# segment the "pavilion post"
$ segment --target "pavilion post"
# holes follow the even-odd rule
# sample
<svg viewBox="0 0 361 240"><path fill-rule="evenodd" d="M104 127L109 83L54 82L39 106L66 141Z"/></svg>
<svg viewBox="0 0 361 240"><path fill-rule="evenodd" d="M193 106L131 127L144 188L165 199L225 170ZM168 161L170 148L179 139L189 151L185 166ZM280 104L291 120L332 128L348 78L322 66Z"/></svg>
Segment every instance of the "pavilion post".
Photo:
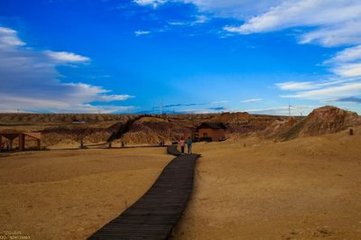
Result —
<svg viewBox="0 0 361 240"><path fill-rule="evenodd" d="M13 139L9 139L9 151L11 151L13 147Z"/></svg>
<svg viewBox="0 0 361 240"><path fill-rule="evenodd" d="M19 134L19 149L20 151L24 151L25 149L25 135L23 134Z"/></svg>
<svg viewBox="0 0 361 240"><path fill-rule="evenodd" d="M37 147L39 151L41 148L41 140L39 139L37 139Z"/></svg>

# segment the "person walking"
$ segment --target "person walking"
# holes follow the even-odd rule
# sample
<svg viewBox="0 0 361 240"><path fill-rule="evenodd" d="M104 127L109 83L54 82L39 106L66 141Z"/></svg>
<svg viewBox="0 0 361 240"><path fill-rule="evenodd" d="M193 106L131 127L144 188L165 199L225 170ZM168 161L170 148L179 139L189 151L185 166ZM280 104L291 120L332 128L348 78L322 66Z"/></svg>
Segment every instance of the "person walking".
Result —
<svg viewBox="0 0 361 240"><path fill-rule="evenodd" d="M184 154L185 145L185 141L183 137L182 136L179 142L180 147L181 149L181 153Z"/></svg>
<svg viewBox="0 0 361 240"><path fill-rule="evenodd" d="M188 154L192 154L192 141L191 137L188 137L187 142Z"/></svg>

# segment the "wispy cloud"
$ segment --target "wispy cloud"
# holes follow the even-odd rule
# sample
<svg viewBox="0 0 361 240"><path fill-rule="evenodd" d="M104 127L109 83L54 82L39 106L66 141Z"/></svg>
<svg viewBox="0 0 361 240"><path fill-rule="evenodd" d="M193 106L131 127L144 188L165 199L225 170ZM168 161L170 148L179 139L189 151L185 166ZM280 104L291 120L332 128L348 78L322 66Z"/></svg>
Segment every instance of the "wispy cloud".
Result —
<svg viewBox="0 0 361 240"><path fill-rule="evenodd" d="M318 43L324 46L333 46L349 44L361 44L361 28L359 27L361 23L361 2L353 0L339 0L335 1L325 0L260 0L256 3L251 0L243 0L245 1L233 0L214 1L206 0L134 0L138 5L156 7L165 3L180 2L187 4L193 4L198 8L200 13L212 13L213 16L218 16L243 20L244 23L240 25L234 25L224 26L224 31L241 34L247 34L260 33L283 30L290 28L307 28L300 34L298 39L300 43ZM204 15L198 21L203 22L209 18ZM180 22L172 22L176 24Z"/></svg>
<svg viewBox="0 0 361 240"><path fill-rule="evenodd" d="M1 27L0 28L0 37L1 35L0 42L0 48L3 48L3 50L8 50L12 47L24 46L25 44L24 42L20 40L17 36L17 32L14 30L9 28Z"/></svg>
<svg viewBox="0 0 361 240"><path fill-rule="evenodd" d="M332 70L333 72L342 77L361 77L361 62L359 63L353 63L343 64L339 66L334 67Z"/></svg>
<svg viewBox="0 0 361 240"><path fill-rule="evenodd" d="M218 111L216 112L221 111L225 111L228 109L224 107L211 107L207 109L215 111Z"/></svg>
<svg viewBox="0 0 361 240"><path fill-rule="evenodd" d="M57 52L48 50L44 52L50 59L55 61L59 63L80 63L89 62L90 60L90 58L73 53L69 52Z"/></svg>
<svg viewBox="0 0 361 240"><path fill-rule="evenodd" d="M123 101L132 97L125 94L123 95L111 94L111 92L101 87L73 81L69 82L64 82L60 81L60 74L56 68L59 65L66 63L76 64L90 61L90 58L73 53L66 52L40 51L27 47L25 43L17 36L17 32L12 29L2 27L0 30L0 92L1 99L0 104L0 111L13 111L16 109L20 109L31 112L42 112L46 111L57 112L110 112L121 111L130 107L124 106L117 106L106 104L115 101ZM102 105L95 105L94 102L102 102Z"/></svg>
<svg viewBox="0 0 361 240"><path fill-rule="evenodd" d="M345 45L353 45L361 43L361 31L359 27L361 23L361 20L356 20L350 19L350 22L341 23L327 27L322 27L317 30L306 33L300 36L299 42L303 44L310 43L318 43L323 46L328 47L340 46ZM338 11L342 12L342 8Z"/></svg>
<svg viewBox="0 0 361 240"><path fill-rule="evenodd" d="M209 22L209 17L205 15L198 15L192 23L193 25L196 24L203 24L207 22L208 20Z"/></svg>
<svg viewBox="0 0 361 240"><path fill-rule="evenodd" d="M315 81L311 82L312 81L301 82L291 81L279 83L276 83L276 85L280 90L289 91L301 91L317 89L333 86L335 86L346 83L356 82L360 79L356 78L340 78L337 76L333 76L335 77L327 79L328 78L324 77L328 80L319 81Z"/></svg>
<svg viewBox="0 0 361 240"><path fill-rule="evenodd" d="M169 21L168 24L172 26L185 26L189 24L188 22L184 21L176 21L172 20L174 21Z"/></svg>
<svg viewBox="0 0 361 240"><path fill-rule="evenodd" d="M319 100L323 102L336 102L340 99L348 99L352 96L356 96L361 94L361 80L358 78L347 78L338 76L334 76L333 79L323 80L325 81L305 82L291 82L277 83L276 86L281 90L289 92L288 94L281 95L281 97L286 98L295 98L309 100Z"/></svg>
<svg viewBox="0 0 361 240"><path fill-rule="evenodd" d="M228 17L235 18L243 20L247 18L261 13L268 10L271 7L282 1L280 0L259 0L256 2L253 0L241 0L243 1L235 0L224 0L220 1L204 0L174 0L178 2L191 3L198 7L201 12L210 12L214 15L220 17Z"/></svg>
<svg viewBox="0 0 361 240"><path fill-rule="evenodd" d="M330 59L325 61L324 64L327 66L329 66L331 71L337 75L344 78L361 77L361 45L358 45L353 47L347 48L339 52L333 57Z"/></svg>
<svg viewBox="0 0 361 240"><path fill-rule="evenodd" d="M350 83L345 83L333 86L326 87L307 91L303 91L297 92L293 94L288 95L284 95L281 97L290 98L300 98L314 100L326 100L335 99L352 96L357 95L361 93L361 82L348 82Z"/></svg>
<svg viewBox="0 0 361 240"><path fill-rule="evenodd" d="M347 48L339 52L333 57L329 60L325 62L327 63L341 63L357 61L361 60L361 45L360 45L352 47L348 48Z"/></svg>
<svg viewBox="0 0 361 240"><path fill-rule="evenodd" d="M136 37L144 35L148 35L152 32L150 31L139 30L134 32L135 36L138 36Z"/></svg>
<svg viewBox="0 0 361 240"><path fill-rule="evenodd" d="M361 29L359 28L361 20L361 4L359 1L347 0L332 1L324 0L303 0L299 1L289 0L285 0L268 9L265 13L246 19L245 23L239 26L227 26L223 29L227 31L243 34L248 34L274 31L296 27L317 27L317 30L311 30L300 36L300 42L303 43L317 42L324 46L332 46L346 44L353 44L361 42Z"/></svg>
<svg viewBox="0 0 361 240"><path fill-rule="evenodd" d="M264 100L260 98L250 98L252 99L247 99L240 101L243 103L249 103L260 102Z"/></svg>
<svg viewBox="0 0 361 240"><path fill-rule="evenodd" d="M203 103L204 104L200 103L187 103L189 104L177 103L179 104L174 104L164 105L163 108L171 108L182 107L197 106L206 105Z"/></svg>
<svg viewBox="0 0 361 240"><path fill-rule="evenodd" d="M172 26L177 26L182 27L180 26L186 27L190 27L199 25L207 23L209 21L209 17L205 15L197 15L193 17L190 18L192 19L184 20L172 20L167 23Z"/></svg>
<svg viewBox="0 0 361 240"><path fill-rule="evenodd" d="M282 90L292 90L290 91L305 90L314 89L315 87L313 82L300 82L288 81L290 82L276 83L276 85L277 87Z"/></svg>
<svg viewBox="0 0 361 240"><path fill-rule="evenodd" d="M152 6L154 8L167 2L167 0L134 0L134 4L135 3L142 6Z"/></svg>
<svg viewBox="0 0 361 240"><path fill-rule="evenodd" d="M218 101L213 101L208 104L215 105L226 104L230 102L227 100L220 100Z"/></svg>

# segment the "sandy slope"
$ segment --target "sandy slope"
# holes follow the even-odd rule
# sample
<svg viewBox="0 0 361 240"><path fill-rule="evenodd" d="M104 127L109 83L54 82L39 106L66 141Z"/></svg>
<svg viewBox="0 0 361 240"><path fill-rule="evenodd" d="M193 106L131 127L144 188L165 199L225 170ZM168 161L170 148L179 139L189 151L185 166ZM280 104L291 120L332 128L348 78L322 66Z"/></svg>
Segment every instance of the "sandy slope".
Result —
<svg viewBox="0 0 361 240"><path fill-rule="evenodd" d="M238 144L224 143L212 143L195 146L195 151L202 153L203 157L199 161L196 174L196 187L192 199L186 212L175 232L175 239L281 239L361 239L361 129L357 128L355 136L348 136L346 131L331 135L316 137L302 138L284 143L259 142L255 139L248 139Z"/></svg>
<svg viewBox="0 0 361 240"><path fill-rule="evenodd" d="M9 231L16 234L20 231L23 236L29 236L33 239L84 239L103 225L123 211L126 205L130 205L142 195L151 185L172 157L166 155L164 149L154 148L146 148L142 149L98 150L55 151L32 153L23 153L10 157L0 158L0 237L3 231Z"/></svg>

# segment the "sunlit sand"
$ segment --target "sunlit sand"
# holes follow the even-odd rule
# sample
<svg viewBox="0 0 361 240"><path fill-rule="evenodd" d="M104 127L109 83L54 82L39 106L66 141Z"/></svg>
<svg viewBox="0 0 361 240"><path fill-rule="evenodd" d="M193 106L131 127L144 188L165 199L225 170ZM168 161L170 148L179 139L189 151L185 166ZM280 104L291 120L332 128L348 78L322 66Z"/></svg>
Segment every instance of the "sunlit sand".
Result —
<svg viewBox="0 0 361 240"><path fill-rule="evenodd" d="M166 155L164 148L145 148L143 149L99 150L81 150L20 153L10 157L0 158L0 215L0 230L13 232L20 231L23 236L29 236L33 239L84 239L118 215L145 193L172 157Z"/></svg>

